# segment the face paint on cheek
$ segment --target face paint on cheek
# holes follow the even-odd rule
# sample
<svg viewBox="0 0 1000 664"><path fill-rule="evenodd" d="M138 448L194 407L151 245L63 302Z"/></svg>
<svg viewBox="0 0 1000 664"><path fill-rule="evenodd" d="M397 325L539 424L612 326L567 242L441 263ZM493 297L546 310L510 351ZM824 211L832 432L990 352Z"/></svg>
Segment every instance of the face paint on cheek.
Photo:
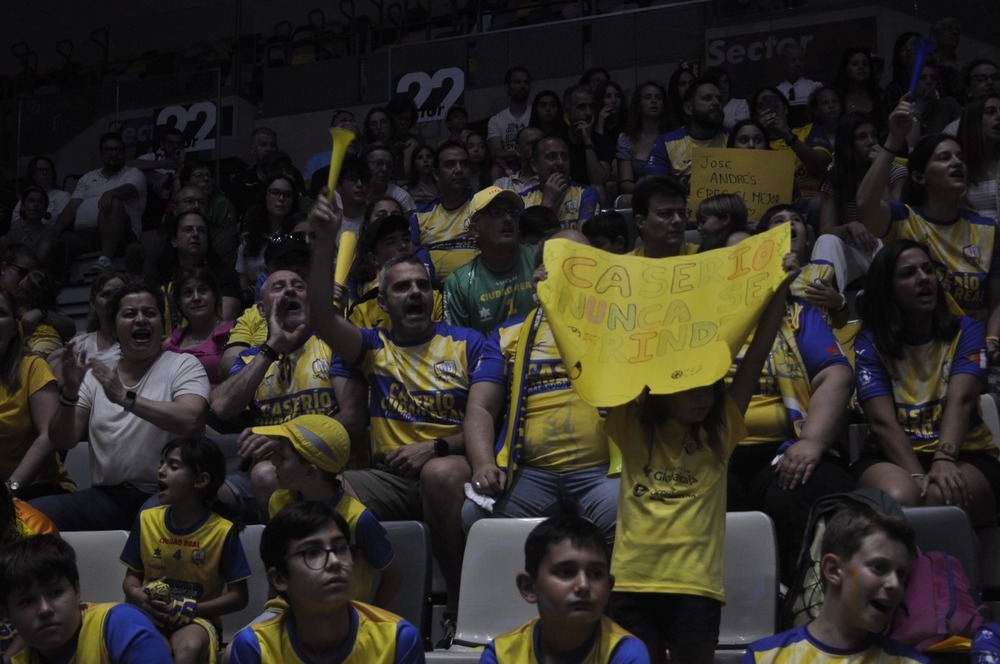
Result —
<svg viewBox="0 0 1000 664"><path fill-rule="evenodd" d="M856 611L861 612L865 607L866 602L864 600L860 595L861 590L860 585L861 585L858 571L851 568L848 573L852 581L852 587L850 595L848 598L848 604L853 607Z"/></svg>

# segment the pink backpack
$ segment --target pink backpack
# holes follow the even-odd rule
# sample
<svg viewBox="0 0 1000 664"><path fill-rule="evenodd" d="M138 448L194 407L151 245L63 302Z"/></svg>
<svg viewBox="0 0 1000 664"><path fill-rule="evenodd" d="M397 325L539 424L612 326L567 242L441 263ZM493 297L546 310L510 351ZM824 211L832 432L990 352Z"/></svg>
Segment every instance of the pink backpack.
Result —
<svg viewBox="0 0 1000 664"><path fill-rule="evenodd" d="M990 610L981 602L978 592L971 585L961 565L955 557L938 551L920 553L911 563L911 572L902 603L895 613L890 634L892 638L923 651L950 636L963 636L971 638L990 616Z"/></svg>

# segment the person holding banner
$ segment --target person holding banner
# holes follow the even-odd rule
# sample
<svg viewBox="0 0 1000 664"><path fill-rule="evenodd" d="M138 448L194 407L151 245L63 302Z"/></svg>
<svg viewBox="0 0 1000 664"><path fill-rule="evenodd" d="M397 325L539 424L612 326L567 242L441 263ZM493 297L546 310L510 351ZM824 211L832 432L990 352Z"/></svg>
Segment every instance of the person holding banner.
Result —
<svg viewBox="0 0 1000 664"><path fill-rule="evenodd" d="M316 234L310 277L309 302L318 315L312 320L316 332L349 366L358 367L370 386L370 427L374 467L344 472L345 490L369 507L380 520L425 519L431 532L433 550L445 577L448 599L444 622L446 648L453 636L465 542L461 527L461 509L465 485L472 473L465 458L462 428L472 371L479 361L485 341L480 332L432 321L433 293L427 267L413 254L399 254L384 264L380 272L378 301L392 322L392 328L360 329L344 318L339 308L331 305L347 288L334 287L334 245L342 214L321 196L308 216Z"/></svg>
<svg viewBox="0 0 1000 664"><path fill-rule="evenodd" d="M623 464L619 496L616 542L611 563L616 582L609 613L614 620L645 642L653 662L666 663L665 652L669 646L672 661L688 664L710 664L714 659L723 602L722 564L726 501L726 468L730 455L746 434L744 417L783 315L790 282L799 273L796 255L787 253L782 264L788 274L760 316L756 332L728 388L725 380L671 394L652 394L647 389L638 398L609 410L605 430L621 447Z"/></svg>
<svg viewBox="0 0 1000 664"><path fill-rule="evenodd" d="M643 244L632 251L632 255L653 258L663 258L697 253L698 246L684 241L686 227L690 211L687 205L686 189L678 181L668 177L648 178L636 188L632 201L634 222Z"/></svg>
<svg viewBox="0 0 1000 664"><path fill-rule="evenodd" d="M942 271L944 287L964 313L985 324L992 363L1000 360L1000 265L1000 232L995 221L959 207L967 185L967 170L959 143L949 134L936 134L923 138L911 152L908 162L909 178L904 185L901 203L887 203L883 197L894 155L906 154L906 137L914 121L912 105L905 96L889 117L889 134L881 151L859 185L857 199L864 224L872 234L886 243L903 238L915 239L927 245L932 258Z"/></svg>

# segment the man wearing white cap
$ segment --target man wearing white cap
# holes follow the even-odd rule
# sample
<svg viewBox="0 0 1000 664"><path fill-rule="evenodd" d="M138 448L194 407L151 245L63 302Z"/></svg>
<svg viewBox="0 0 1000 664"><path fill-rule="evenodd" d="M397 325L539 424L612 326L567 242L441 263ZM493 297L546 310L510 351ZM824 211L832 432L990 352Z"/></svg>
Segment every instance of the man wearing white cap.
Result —
<svg viewBox="0 0 1000 664"><path fill-rule="evenodd" d="M449 324L473 328L487 335L500 323L513 316L525 314L534 307L532 281L534 248L520 243L519 218L523 210L523 200L515 192L491 186L474 195L469 211L471 220L470 230L480 249L480 254L450 274L444 283L444 316Z"/></svg>

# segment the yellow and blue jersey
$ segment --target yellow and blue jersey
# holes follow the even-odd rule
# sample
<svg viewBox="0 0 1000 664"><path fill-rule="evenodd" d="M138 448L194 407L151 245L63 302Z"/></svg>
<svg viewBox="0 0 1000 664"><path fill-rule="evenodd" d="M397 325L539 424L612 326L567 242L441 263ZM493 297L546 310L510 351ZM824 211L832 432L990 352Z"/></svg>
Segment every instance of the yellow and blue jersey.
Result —
<svg viewBox="0 0 1000 664"><path fill-rule="evenodd" d="M358 364L370 387L370 428L373 457L377 460L403 445L447 436L460 431L465 414L472 369L478 361L485 343L483 336L474 330L436 322L426 338L412 343L401 344L394 341L390 332L382 328L371 330L362 329L362 349Z"/></svg>
<svg viewBox="0 0 1000 664"><path fill-rule="evenodd" d="M338 355L334 354L328 345L313 334L303 345L270 365L255 393L249 407L252 422L257 426L282 423L304 414L320 414L332 417L340 411L333 388L332 378L352 376ZM235 375L251 362L259 352L257 347L242 351L230 371L230 376Z"/></svg>
<svg viewBox="0 0 1000 664"><path fill-rule="evenodd" d="M425 658L420 635L416 628L395 614L366 604L351 601L346 608L351 622L348 636L336 652L326 653L329 662L363 662L367 664L413 664L425 662ZM313 662L299 641L292 611L285 611L270 619L245 627L233 639L230 660L231 664L259 664L265 662L281 662L285 664Z"/></svg>
<svg viewBox="0 0 1000 664"><path fill-rule="evenodd" d="M815 123L811 123L804 126L791 129L791 133L809 148L823 152L828 156L832 155L832 147L828 138L821 126ZM818 194L822 178L810 174L799 158L795 154L794 173L795 182L800 196L793 197L797 200L809 201ZM793 147L781 139L771 140L771 149L775 151L792 151L794 156Z"/></svg>
<svg viewBox="0 0 1000 664"><path fill-rule="evenodd" d="M660 176L674 174L687 186L691 176L694 151L698 148L718 148L725 147L728 139L727 135L721 132L710 139L704 140L696 139L690 136L689 127L682 127L661 135L655 141L646 163L646 175Z"/></svg>
<svg viewBox="0 0 1000 664"><path fill-rule="evenodd" d="M573 389L547 320L543 317L536 332L524 378L524 439L519 464L557 472L575 471L609 464L609 443L603 420L597 409L581 399ZM519 337L523 330L524 316L518 316L500 325L488 338L480 361L473 371L472 383L489 382L507 386L514 372L515 355ZM496 446L503 444L504 436L502 431Z"/></svg>
<svg viewBox="0 0 1000 664"><path fill-rule="evenodd" d="M647 649L643 642L622 628L605 615L594 626L594 632L591 639L577 652L572 654L571 661L575 664L644 664L650 661ZM542 660L539 656L542 625L539 619L534 618L513 631L498 636L488 644L479 660L479 664L537 664Z"/></svg>
<svg viewBox="0 0 1000 664"><path fill-rule="evenodd" d="M244 310L242 314L237 318L227 340L227 347L236 345L241 346L255 347L267 341L267 322L260 313L257 305L252 305Z"/></svg>
<svg viewBox="0 0 1000 664"><path fill-rule="evenodd" d="M921 242L929 248L931 259L935 262L940 281L966 315L971 316L985 323L988 315L987 282L1000 277L1000 235L996 221L961 208L954 219L944 222L932 220L925 215L922 209L897 202L889 203L891 224L883 241L887 244L895 239L906 238Z"/></svg>
<svg viewBox="0 0 1000 664"><path fill-rule="evenodd" d="M858 402L862 403L876 397L888 395L893 399L899 424L910 439L916 452L933 453L937 447L950 377L959 374L970 374L985 385L987 362L984 325L969 317L959 317L959 331L951 341L930 340L923 344L903 346L903 359L888 358L877 351L871 330L862 330L855 343L855 368ZM979 400L971 412L962 451L987 451L994 455L999 453L992 441L992 435L983 420Z"/></svg>
<svg viewBox="0 0 1000 664"><path fill-rule="evenodd" d="M193 599L199 602L220 597L227 584L248 578L251 572L234 523L207 509L204 517L188 529L173 529L168 526L170 506L159 506L140 511L119 559L131 570L141 574L146 581L162 579L170 585L171 596L177 599Z"/></svg>
<svg viewBox="0 0 1000 664"><path fill-rule="evenodd" d="M143 611L129 604L108 603L94 604L84 603L80 605L82 616L81 627L75 635L76 647L71 649L66 662L80 664L173 664L173 659L166 642ZM38 664L51 660L45 659L31 647L27 647L11 658L12 664Z"/></svg>
<svg viewBox="0 0 1000 664"><path fill-rule="evenodd" d="M395 554L386 532L376 517L358 500L344 493L341 488L337 497L330 502L330 506L344 517L350 529L350 541L361 554L355 557L352 575L352 599L363 601L370 601L374 591L374 580L372 570L382 570L392 562ZM279 489L272 494L267 506L270 518L274 517L283 507L302 500L301 493L286 489Z"/></svg>
<svg viewBox="0 0 1000 664"><path fill-rule="evenodd" d="M600 195L593 187L571 182L563 196L558 207L554 211L563 229L578 229L581 222L594 216L600 208ZM537 205L541 205L544 194L544 184L538 184L520 193L525 208Z"/></svg>
<svg viewBox="0 0 1000 664"><path fill-rule="evenodd" d="M793 629L761 639L751 644L744 654L741 664L921 664L930 661L927 657L912 648L883 635L873 634L862 644L855 648L843 649L824 644L810 634L806 624Z"/></svg>
<svg viewBox="0 0 1000 664"><path fill-rule="evenodd" d="M724 601L722 566L727 484L727 462L738 442L746 437L742 413L727 395L718 432L723 449L723 458L718 458L705 442L696 443L689 434L690 427L669 419L661 424L646 428L639 420L641 406L635 401L610 409L606 425L607 432L620 446L623 459L617 518L618 527L611 565L616 591L686 594Z"/></svg>
<svg viewBox="0 0 1000 664"><path fill-rule="evenodd" d="M425 248L430 255L437 278L442 281L453 271L476 256L479 250L470 230L470 215L469 208L472 198L471 191L468 199L460 206L452 210L447 209L440 198L418 206L410 219L410 229L412 242Z"/></svg>
<svg viewBox="0 0 1000 664"><path fill-rule="evenodd" d="M388 315L378 304L377 292L357 302L352 306L347 317L356 327L372 329L382 327L391 331L392 327L391 320ZM435 289L433 293L433 303L431 318L435 322L444 320L443 294Z"/></svg>

